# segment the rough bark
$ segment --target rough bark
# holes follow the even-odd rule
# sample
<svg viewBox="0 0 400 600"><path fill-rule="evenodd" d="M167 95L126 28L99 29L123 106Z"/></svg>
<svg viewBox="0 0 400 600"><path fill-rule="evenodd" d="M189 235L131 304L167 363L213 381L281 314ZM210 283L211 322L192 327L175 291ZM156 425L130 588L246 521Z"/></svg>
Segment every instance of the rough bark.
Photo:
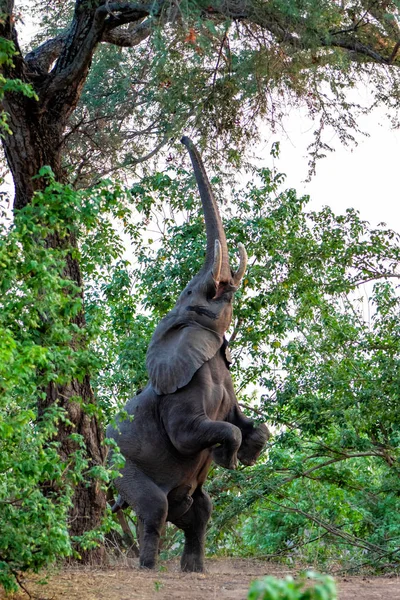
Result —
<svg viewBox="0 0 400 600"><path fill-rule="evenodd" d="M39 106L34 101L17 94L11 94L4 102L5 108L8 114L8 121L13 134L4 138L3 145L10 170L12 174L15 187L14 209L18 210L24 207L31 201L34 192L44 184L38 179L33 179L43 165L49 165L59 180L63 180L61 166L62 124L40 115Z"/></svg>

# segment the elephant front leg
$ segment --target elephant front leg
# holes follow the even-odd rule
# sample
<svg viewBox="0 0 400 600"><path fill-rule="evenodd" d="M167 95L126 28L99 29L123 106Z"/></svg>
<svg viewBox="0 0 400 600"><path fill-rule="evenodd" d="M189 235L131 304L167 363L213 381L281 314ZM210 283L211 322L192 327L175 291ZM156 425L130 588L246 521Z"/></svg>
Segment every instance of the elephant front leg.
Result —
<svg viewBox="0 0 400 600"><path fill-rule="evenodd" d="M127 502L135 511L141 523L140 529L139 552L139 556L140 566L148 569L154 568L156 563L161 532L166 520L168 508L167 497L153 481L145 475L130 461L126 460L125 466L121 471L122 477L116 480L115 484L123 500Z"/></svg>
<svg viewBox="0 0 400 600"><path fill-rule="evenodd" d="M197 422L195 425L188 419L189 425L181 423L170 434L171 440L177 450L184 455L196 453L208 448L212 448L212 453L214 461L221 466L228 469L236 469L238 459L237 454L242 441L242 435L239 428L229 423L220 421L213 421L206 418Z"/></svg>
<svg viewBox="0 0 400 600"><path fill-rule="evenodd" d="M172 521L176 526L184 531L185 539L184 549L181 560L181 567L182 571L193 572L204 572L205 539L207 524L211 515L212 507L211 501L208 495L199 486L193 494L193 503L189 510L181 517Z"/></svg>

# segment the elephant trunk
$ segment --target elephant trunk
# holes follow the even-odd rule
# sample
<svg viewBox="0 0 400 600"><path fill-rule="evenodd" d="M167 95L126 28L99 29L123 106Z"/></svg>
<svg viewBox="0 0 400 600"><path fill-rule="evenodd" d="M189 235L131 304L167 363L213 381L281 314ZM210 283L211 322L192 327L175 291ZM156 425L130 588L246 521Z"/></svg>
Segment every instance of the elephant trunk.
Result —
<svg viewBox="0 0 400 600"><path fill-rule="evenodd" d="M192 163L202 203L207 235L207 245L205 261L201 271L206 271L213 270L214 278L222 282L226 282L230 281L232 277L230 268L227 244L225 234L216 201L214 196L203 164L200 156L192 141L188 137L184 136L181 140L188 150ZM215 272L217 263L219 270L219 274ZM220 245L218 251L216 241L218 240Z"/></svg>

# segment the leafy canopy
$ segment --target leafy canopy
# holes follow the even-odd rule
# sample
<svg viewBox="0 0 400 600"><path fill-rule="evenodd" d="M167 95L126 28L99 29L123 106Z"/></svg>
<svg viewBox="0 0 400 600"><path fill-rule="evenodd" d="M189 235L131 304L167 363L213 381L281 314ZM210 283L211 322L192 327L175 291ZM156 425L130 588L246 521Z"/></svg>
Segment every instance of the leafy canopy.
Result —
<svg viewBox="0 0 400 600"><path fill-rule="evenodd" d="M398 1L367 3L362 0L337 2L314 0L275 0L271 2L226 0L222 2L185 0L177 5L171 2L154 3L145 16L129 11L129 4L115 4L104 20L101 44L90 39L89 24L103 7L101 1L71 0L63 3L37 1L20 5L21 18L39 22L37 32L22 49L30 72L39 74L41 101L46 102L46 84L50 95L53 73L64 79L69 86L68 70L77 68L71 59L87 47L77 42L78 31L85 31L91 66L76 109L72 111L67 123L63 159L72 181L82 187L115 170L129 171L151 159L158 150L167 146L184 131L199 138L204 150L216 152L235 165L244 160L244 150L260 136L260 123L267 123L268 129L279 128L290 107L302 107L315 123L314 138L310 145L310 169L314 168L316 160L333 148L328 144L334 130L343 144L355 143L359 135L358 116L378 105L386 107L395 125L399 95L399 8ZM364 102L353 91L359 85L368 90L369 99ZM16 30L20 28L19 19L14 16ZM84 76L76 70L76 82ZM36 74L31 83L36 86Z"/></svg>

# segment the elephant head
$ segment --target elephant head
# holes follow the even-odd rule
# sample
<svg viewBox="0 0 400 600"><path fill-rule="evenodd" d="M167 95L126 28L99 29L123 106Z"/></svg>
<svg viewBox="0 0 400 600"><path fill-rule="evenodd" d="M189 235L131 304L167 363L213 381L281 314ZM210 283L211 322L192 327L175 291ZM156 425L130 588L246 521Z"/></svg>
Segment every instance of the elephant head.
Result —
<svg viewBox="0 0 400 600"><path fill-rule="evenodd" d="M152 386L158 394L170 394L187 385L195 373L204 363L212 358L224 343L224 335L230 325L232 317L232 300L246 269L247 255L243 245L239 245L239 267L234 273L230 268L226 238L218 208L200 156L190 139L184 136L181 141L187 148L191 159L202 203L207 235L207 244L204 265L181 293L174 308L162 319L155 331L147 352L147 368Z"/></svg>

